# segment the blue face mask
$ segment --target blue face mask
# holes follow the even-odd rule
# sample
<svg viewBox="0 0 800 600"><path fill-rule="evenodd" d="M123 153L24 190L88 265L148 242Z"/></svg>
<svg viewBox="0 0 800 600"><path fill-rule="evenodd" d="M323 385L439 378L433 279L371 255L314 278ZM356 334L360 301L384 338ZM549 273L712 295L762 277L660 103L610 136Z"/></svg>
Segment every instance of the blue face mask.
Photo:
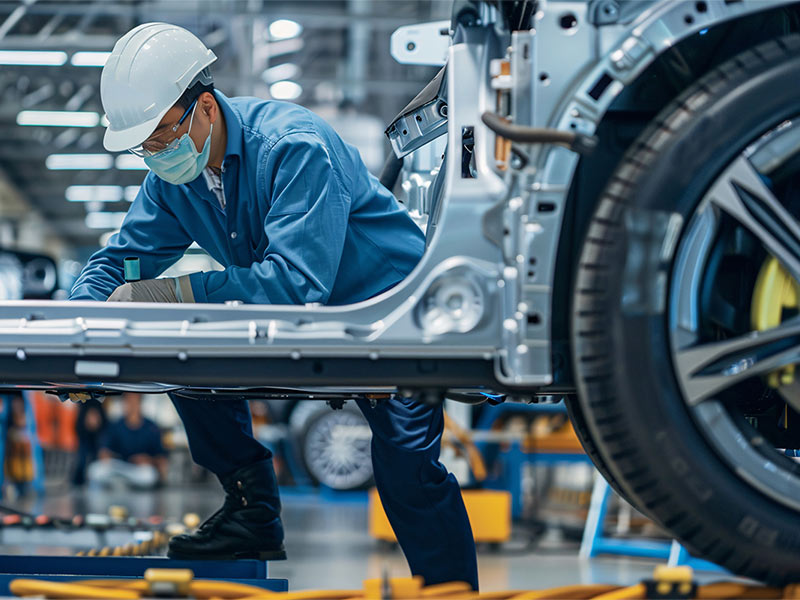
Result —
<svg viewBox="0 0 800 600"><path fill-rule="evenodd" d="M150 156L144 158L145 165L160 178L168 183L176 185L184 184L192 181L198 177L206 167L209 161L211 133L213 129L212 123L210 131L201 151L197 151L194 143L187 132L191 130L194 113L193 109L188 131L180 137L176 146L167 148Z"/></svg>

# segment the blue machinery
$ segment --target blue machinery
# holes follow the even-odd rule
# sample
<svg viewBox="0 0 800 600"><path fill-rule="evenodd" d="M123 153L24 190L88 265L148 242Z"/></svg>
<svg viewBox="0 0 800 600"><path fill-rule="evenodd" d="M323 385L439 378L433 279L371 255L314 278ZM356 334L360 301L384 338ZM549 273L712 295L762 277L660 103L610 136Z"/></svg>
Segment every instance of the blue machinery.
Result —
<svg viewBox="0 0 800 600"><path fill-rule="evenodd" d="M33 477L31 484L34 490L41 496L45 493L44 480L44 467L43 452L38 438L35 418L31 401L27 393L22 391L22 400L24 404L26 435L29 441L31 450L31 458L33 462ZM12 395L2 394L0 398L0 498L2 494L4 481L6 444L8 432L12 425Z"/></svg>
<svg viewBox="0 0 800 600"><path fill-rule="evenodd" d="M693 557L676 541L668 542L655 540L610 538L604 535L603 526L608 510L608 505L612 491L605 479L598 475L595 480L579 555L584 558L590 558L602 554L610 554L668 560L669 566L687 565L697 570L725 572L722 568L713 563Z"/></svg>
<svg viewBox="0 0 800 600"><path fill-rule="evenodd" d="M266 590L279 592L288 590L288 581L284 579L269 579L266 562L254 560L220 561L183 561L164 558L132 557L77 557L0 555L0 595L6 596L10 595L9 585L12 580L22 578L32 578L67 583L88 579L135 579L143 577L144 571L150 568L191 569L194 573L195 579L211 579L228 581L261 587Z"/></svg>
<svg viewBox="0 0 800 600"><path fill-rule="evenodd" d="M501 452L503 460L502 476L485 482L485 487L492 489L506 489L512 494L512 518L517 519L521 517L523 509L522 471L524 464L533 463L551 465L567 463L576 463L591 464L589 457L583 452L576 453L566 452L527 452L523 449L522 440L517 437L508 439L508 449ZM491 441L492 436L482 436L479 432L489 432L496 421L506 416L525 414L566 414L566 409L563 403L555 404L533 404L503 403L482 412L475 426L475 430L479 433L474 436L476 446L485 457L488 446L497 442Z"/></svg>
<svg viewBox="0 0 800 600"><path fill-rule="evenodd" d="M612 492L607 482L600 476L596 476L580 551L580 557L589 558L604 554L610 554L667 560L669 566L686 565L698 570L724 572L718 565L691 556L685 548L676 541L668 542L658 540L613 538L604 535L603 526ZM521 439L510 439L509 449L503 452L503 474L499 479L487 482L487 487L508 489L512 496L512 515L515 520L521 516L523 500L521 470L524 464L533 462L541 464L592 463L586 453L546 452L525 452L522 447ZM475 429L479 431L489 431L496 420L505 416L525 413L544 414L566 413L564 404L523 404L503 403L483 412L478 419ZM480 440L479 435L475 445L484 453L489 442Z"/></svg>

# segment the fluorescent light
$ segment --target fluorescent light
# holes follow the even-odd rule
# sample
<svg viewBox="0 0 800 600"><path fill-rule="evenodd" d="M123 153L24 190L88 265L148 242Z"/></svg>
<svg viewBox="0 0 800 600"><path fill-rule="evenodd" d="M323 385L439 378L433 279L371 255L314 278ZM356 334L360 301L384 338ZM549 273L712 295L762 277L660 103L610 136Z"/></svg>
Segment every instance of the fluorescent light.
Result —
<svg viewBox="0 0 800 600"><path fill-rule="evenodd" d="M269 84L282 80L294 79L297 78L300 72L300 68L295 63L285 63L273 66L265 70L262 74L262 79Z"/></svg>
<svg viewBox="0 0 800 600"><path fill-rule="evenodd" d="M51 154L46 159L45 163L47 168L51 170L103 170L110 169L113 164L113 156L109 154Z"/></svg>
<svg viewBox="0 0 800 600"><path fill-rule="evenodd" d="M123 189L121 186L107 185L74 185L67 188L65 193L67 201L74 202L120 202L123 198Z"/></svg>
<svg viewBox="0 0 800 600"><path fill-rule="evenodd" d="M304 48L304 42L302 38L295 38L269 42L267 45L268 56L274 59L275 57L298 52Z"/></svg>
<svg viewBox="0 0 800 600"><path fill-rule="evenodd" d="M140 186L133 185L135 186L126 186L124 190L124 199L129 202L133 202L138 194L139 192Z"/></svg>
<svg viewBox="0 0 800 600"><path fill-rule="evenodd" d="M66 63L67 57L67 53L60 51L26 51L0 50L0 64L5 65L49 66L60 66Z"/></svg>
<svg viewBox="0 0 800 600"><path fill-rule="evenodd" d="M115 167L119 170L148 170L143 158L130 153L118 155L115 160Z"/></svg>
<svg viewBox="0 0 800 600"><path fill-rule="evenodd" d="M94 127L98 125L100 115L95 112L65 111L47 111L25 110L17 114L17 125L38 126L84 127Z"/></svg>
<svg viewBox="0 0 800 600"><path fill-rule="evenodd" d="M93 212L86 215L85 223L88 228L95 229L119 229L121 226L127 212Z"/></svg>
<svg viewBox="0 0 800 600"><path fill-rule="evenodd" d="M86 67L103 67L111 53L111 52L82 51L74 53L71 59L71 64L75 66Z"/></svg>
<svg viewBox="0 0 800 600"><path fill-rule="evenodd" d="M274 40L279 40L293 38L298 36L302 33L303 29L301 25L294 21L286 19L281 19L273 22L269 25L269 30L270 38Z"/></svg>
<svg viewBox="0 0 800 600"><path fill-rule="evenodd" d="M271 96L276 99L283 100L293 100L299 97L302 93L303 89L299 84L293 81L279 81L272 84L269 89Z"/></svg>
<svg viewBox="0 0 800 600"><path fill-rule="evenodd" d="M115 229L117 230L107 231L100 235L99 240L99 244L103 247L107 246L109 242L111 237L119 233L119 229Z"/></svg>

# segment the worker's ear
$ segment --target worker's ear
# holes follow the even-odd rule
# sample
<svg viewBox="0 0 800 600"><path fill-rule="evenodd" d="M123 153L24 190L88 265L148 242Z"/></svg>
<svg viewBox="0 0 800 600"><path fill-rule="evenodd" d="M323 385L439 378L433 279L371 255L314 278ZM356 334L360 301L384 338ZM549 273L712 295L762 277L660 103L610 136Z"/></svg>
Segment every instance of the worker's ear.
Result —
<svg viewBox="0 0 800 600"><path fill-rule="evenodd" d="M219 113L218 106L214 97L210 92L204 92L198 99L200 106L198 107L208 118L210 123L214 124L216 121Z"/></svg>

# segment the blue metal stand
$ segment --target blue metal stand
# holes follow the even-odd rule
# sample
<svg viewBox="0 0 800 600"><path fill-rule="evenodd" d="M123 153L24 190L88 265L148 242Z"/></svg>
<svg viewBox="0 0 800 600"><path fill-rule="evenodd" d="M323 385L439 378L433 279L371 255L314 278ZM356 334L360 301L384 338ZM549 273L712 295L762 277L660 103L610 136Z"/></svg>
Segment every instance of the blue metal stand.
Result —
<svg viewBox="0 0 800 600"><path fill-rule="evenodd" d="M483 483L487 489L502 489L510 492L512 499L512 518L517 519L522 516L523 508L522 469L526 463L535 463L549 465L568 463L580 463L591 464L591 460L584 452L524 452L521 439L514 439L509 442L508 449L497 453L503 460L502 476ZM532 404L504 403L484 410L477 421L475 429L479 431L490 431L494 422L502 416L524 414L552 414L567 413L564 404ZM485 457L489 445L496 442L483 441L478 438L474 443Z"/></svg>
<svg viewBox="0 0 800 600"><path fill-rule="evenodd" d="M730 572L715 563L692 556L684 547L675 540L673 540L670 549L670 553L668 561L668 566L675 566L682 565L689 566L698 571L706 571L723 573L727 574L731 574Z"/></svg>
<svg viewBox="0 0 800 600"><path fill-rule="evenodd" d="M692 557L685 548L676 541L669 542L643 539L619 539L604 536L603 527L612 491L605 479L598 475L595 480L579 555L584 558L590 558L602 554L610 554L668 560L670 566L686 565L700 571L708 571L727 572L721 567L708 561Z"/></svg>
<svg viewBox="0 0 800 600"><path fill-rule="evenodd" d="M22 578L31 578L62 582L74 582L87 579L124 579L141 578L148 568L162 568L191 569L196 579L210 579L230 581L260 587L269 591L282 592L288 591L288 580L268 578L267 562L252 560L222 561L188 561L176 560L160 557L80 557L0 555L0 596L10 595L9 585L12 580Z"/></svg>

